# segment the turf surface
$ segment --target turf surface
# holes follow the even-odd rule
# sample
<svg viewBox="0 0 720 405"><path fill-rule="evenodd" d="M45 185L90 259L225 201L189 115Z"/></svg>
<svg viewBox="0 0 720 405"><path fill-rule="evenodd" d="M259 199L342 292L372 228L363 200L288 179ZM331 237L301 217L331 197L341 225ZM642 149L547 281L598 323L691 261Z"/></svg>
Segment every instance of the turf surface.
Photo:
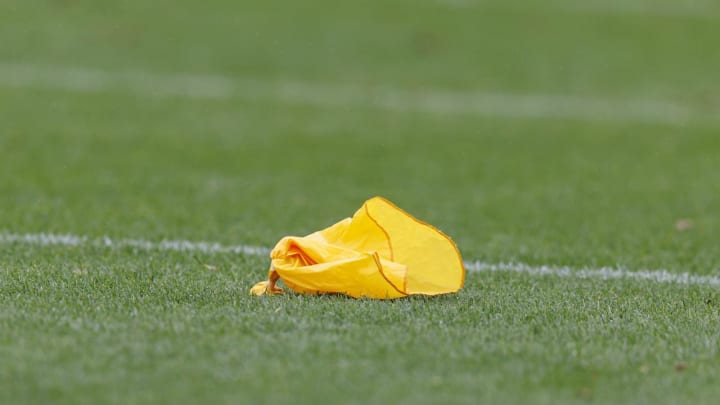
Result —
<svg viewBox="0 0 720 405"><path fill-rule="evenodd" d="M509 118L490 114L447 114L296 103L282 99L162 97L116 88L82 92L41 84L24 86L0 85L0 231L15 233L51 232L114 238L181 239L270 246L283 235L309 233L351 214L367 197L382 195L454 237L466 259L587 267L613 266L718 275L720 140L716 124L690 121L681 125L546 116ZM391 403L715 403L720 393L720 292L716 287L482 273L469 273L465 288L458 295L380 302L332 297L248 297L248 287L265 277L268 260L256 256L0 243L0 403ZM636 8L593 8L579 11L558 0L545 7L537 1L457 3L433 1L291 3L280 1L141 2L8 0L0 4L0 38L0 63L42 67L239 77L262 81L293 80L333 86L389 86L407 90L468 91L674 101L711 116L720 107L720 51L714 46L720 14L711 2L693 2L692 13L635 0ZM690 220L690 229L675 227L678 220Z"/></svg>

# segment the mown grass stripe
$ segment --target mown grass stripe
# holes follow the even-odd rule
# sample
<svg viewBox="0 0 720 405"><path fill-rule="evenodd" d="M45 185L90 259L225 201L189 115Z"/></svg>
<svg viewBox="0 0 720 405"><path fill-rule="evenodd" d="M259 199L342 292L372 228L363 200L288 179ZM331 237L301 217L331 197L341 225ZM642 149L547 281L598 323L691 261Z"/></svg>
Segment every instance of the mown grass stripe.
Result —
<svg viewBox="0 0 720 405"><path fill-rule="evenodd" d="M659 17L666 18L671 17L701 19L715 19L719 18L718 9L712 2L702 0L665 2L654 0L643 1L639 0L578 1L574 0L556 0L552 1L537 2L536 7L558 12L581 14L603 14ZM524 4L521 9L516 2L512 2L480 0L434 0L433 2L447 7L464 9L473 8L512 8L529 12L533 9L532 4Z"/></svg>
<svg viewBox="0 0 720 405"><path fill-rule="evenodd" d="M39 233L22 233L0 232L0 244L24 244L42 246L88 246L112 249L131 248L146 251L202 252L208 254L240 254L261 256L269 254L270 248L248 245L225 245L214 242L163 239L157 243L143 239L112 239L108 237L94 238L69 234ZM515 273L538 277L543 276L566 277L585 279L644 281L685 285L703 285L720 287L720 277L699 275L688 273L673 273L663 269L653 270L631 270L617 267L585 268L573 268L568 266L542 265L538 266L515 262L501 263L490 263L479 261L464 261L465 269L470 272L492 272Z"/></svg>
<svg viewBox="0 0 720 405"><path fill-rule="evenodd" d="M366 108L401 113L425 113L439 115L471 115L531 119L547 118L572 119L595 122L634 122L685 126L691 124L719 125L720 121L710 108L662 100L642 99L617 99L551 94L525 94L482 92L464 92L424 88L414 90L383 86L369 86L297 81L281 79L266 80L212 75L167 74L138 71L108 71L97 69L4 63L0 62L0 86L10 88L44 88L83 93L126 92L146 96L197 99L238 99L252 102L267 101L310 106L328 109L349 108Z"/></svg>

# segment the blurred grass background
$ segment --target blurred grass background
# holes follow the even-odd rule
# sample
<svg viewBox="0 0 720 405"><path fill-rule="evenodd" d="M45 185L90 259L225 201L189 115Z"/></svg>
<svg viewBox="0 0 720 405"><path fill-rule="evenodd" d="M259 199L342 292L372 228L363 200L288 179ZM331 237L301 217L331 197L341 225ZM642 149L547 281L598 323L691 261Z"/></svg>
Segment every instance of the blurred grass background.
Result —
<svg viewBox="0 0 720 405"><path fill-rule="evenodd" d="M0 84L0 229L9 232L52 232L99 236L203 240L270 246L283 235L309 233L350 214L367 198L380 194L453 236L467 259L581 266L621 266L712 274L718 273L719 125L709 120L672 123L562 116L511 117L491 114L458 114L296 103L272 95L219 98L165 97L116 87L84 92L47 84L47 80L23 84ZM206 399L236 403L275 386L275 400L292 400L293 395L275 384L303 371L263 349L261 357L250 347L234 352L235 363L217 359L238 340L248 345L283 331L300 339L287 350L308 362L309 371L328 370L322 385L311 374L290 385L299 390L319 383L324 388L306 398L327 399L336 386L355 394L378 388L373 400L470 402L475 397L496 402L573 402L595 397L607 402L643 402L634 394L654 392L653 401L682 402L691 386L694 401L712 403L717 372L717 340L712 331L714 290L630 285L619 283L514 279L509 275L472 276L458 300L398 302L405 315L397 315L414 337L404 340L402 327L385 335L389 349L363 358L361 350L348 360L366 379L335 380L332 366L342 343L358 349L363 342L325 329L322 311L340 314L328 324L337 329L380 331L360 321L365 316L394 319L396 306L339 300L280 299L300 324L274 324L264 332L248 332L247 323L262 323L277 307L245 298L246 287L264 276L267 263L260 259L204 258L225 263L221 275L196 274L192 258L95 251L0 246L1 348L11 361L0 367L9 401L46 402L54 399L122 402L122 393L146 378L154 382L128 401L153 403L178 388L176 382L198 381L181 400ZM165 1L143 2L6 0L0 6L0 65L55 70L74 68L117 74L140 72L155 77L183 74L273 83L291 81L332 88L387 88L423 94L492 94L618 101L647 100L676 104L710 118L720 112L719 6L714 2L634 1L309 1ZM421 356L397 382L410 397L394 396L372 373L397 361L402 341L408 344L404 357L434 349L435 356ZM102 325L105 321L127 334L105 334L103 346L81 354L46 331L92 345L93 329L67 329L67 314ZM449 332L422 339L424 310L439 322L459 305L475 308L466 317L456 316ZM175 298L193 312L191 295L207 300L197 317L221 321L214 330L163 306ZM440 382L455 378L466 388L450 385L433 396L432 369L444 357L463 359L460 368L444 367ZM142 336L133 335L132 308L139 309L133 285L149 298ZM696 360L691 382L672 371L672 359ZM204 342L202 354L188 354L193 343L168 325L176 323ZM116 354L120 336L142 340L142 351ZM482 342L502 340L503 334L527 336L483 353ZM85 316L83 300L64 297L96 296L105 305ZM318 337L336 349L302 353ZM213 369L226 374L229 382L213 391ZM662 369L646 379L636 371L647 364ZM84 263L91 277L78 280L71 271ZM589 342L598 339L580 359L572 348ZM178 289L153 289L155 275ZM528 314L535 314L537 334L528 333ZM628 349L627 364L615 355L619 345ZM629 311L637 316L627 324L615 323ZM119 381L119 388L104 396L102 387ZM587 300L607 303L605 308L587 309ZM690 220L691 229L678 231L677 220ZM559 316L551 303L569 300ZM116 365L122 357L141 366ZM198 375L186 373L198 361ZM179 363L186 374L170 372ZM438 349L445 338L454 345ZM97 376L93 389L83 385ZM261 367L269 358L277 367Z"/></svg>

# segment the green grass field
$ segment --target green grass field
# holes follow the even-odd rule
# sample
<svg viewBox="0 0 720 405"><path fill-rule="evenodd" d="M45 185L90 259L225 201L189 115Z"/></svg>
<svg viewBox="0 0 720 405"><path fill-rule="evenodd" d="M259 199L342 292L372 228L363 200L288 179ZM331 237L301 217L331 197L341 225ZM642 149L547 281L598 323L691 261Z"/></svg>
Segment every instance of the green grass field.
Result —
<svg viewBox="0 0 720 405"><path fill-rule="evenodd" d="M715 404L720 396L720 79L720 6L714 1L627 0L586 2L517 0L207 1L6 0L0 3L0 281L0 404L300 403ZM284 235L305 235L352 214L367 198L380 194L454 237L466 261L570 268L570 275L469 271L464 289L452 296L377 301L330 296L249 297L248 289L267 275L268 257L252 254L42 242L41 234L67 234L90 238L187 241L270 247ZM627 278L580 277L581 272L606 267L634 274L644 270L706 276L690 284Z"/></svg>

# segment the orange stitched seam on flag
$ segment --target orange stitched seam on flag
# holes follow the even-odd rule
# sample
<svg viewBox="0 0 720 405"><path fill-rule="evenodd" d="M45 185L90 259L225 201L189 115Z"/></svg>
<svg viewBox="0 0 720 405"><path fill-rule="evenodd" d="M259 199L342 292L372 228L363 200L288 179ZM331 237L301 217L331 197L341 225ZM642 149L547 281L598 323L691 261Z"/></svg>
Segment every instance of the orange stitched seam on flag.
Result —
<svg viewBox="0 0 720 405"><path fill-rule="evenodd" d="M392 241L389 234L385 229L371 214L367 205L365 205L365 211L367 215L375 224L385 235L387 239L390 251L390 260L394 262L394 251L392 245ZM407 278L408 270L407 268L403 276L403 285L402 287L403 291L398 290L393 283L389 281L385 275L379 262L378 263L381 274L394 288L403 294L407 295Z"/></svg>
<svg viewBox="0 0 720 405"><path fill-rule="evenodd" d="M389 285L391 285L396 291L404 296L407 296L407 293L398 289L387 277L385 274L377 252L375 252L370 256L372 256L378 267L378 269L381 275Z"/></svg>
<svg viewBox="0 0 720 405"><path fill-rule="evenodd" d="M463 271L460 285L459 286L460 290L464 284L465 278L466 273L465 268L460 251L454 241L447 235L439 229L432 225L426 222L416 218L405 211L401 208L396 205L383 197L378 196L378 198L386 203L391 206L395 208L401 213L406 216L418 223L436 231L443 237L449 241L453 247L456 253L457 258ZM404 289L407 291L407 272L406 272ZM387 234L383 228L378 224L381 228ZM378 223L371 217L376 224ZM369 211L367 216L370 216ZM366 209L367 212L367 206Z"/></svg>

